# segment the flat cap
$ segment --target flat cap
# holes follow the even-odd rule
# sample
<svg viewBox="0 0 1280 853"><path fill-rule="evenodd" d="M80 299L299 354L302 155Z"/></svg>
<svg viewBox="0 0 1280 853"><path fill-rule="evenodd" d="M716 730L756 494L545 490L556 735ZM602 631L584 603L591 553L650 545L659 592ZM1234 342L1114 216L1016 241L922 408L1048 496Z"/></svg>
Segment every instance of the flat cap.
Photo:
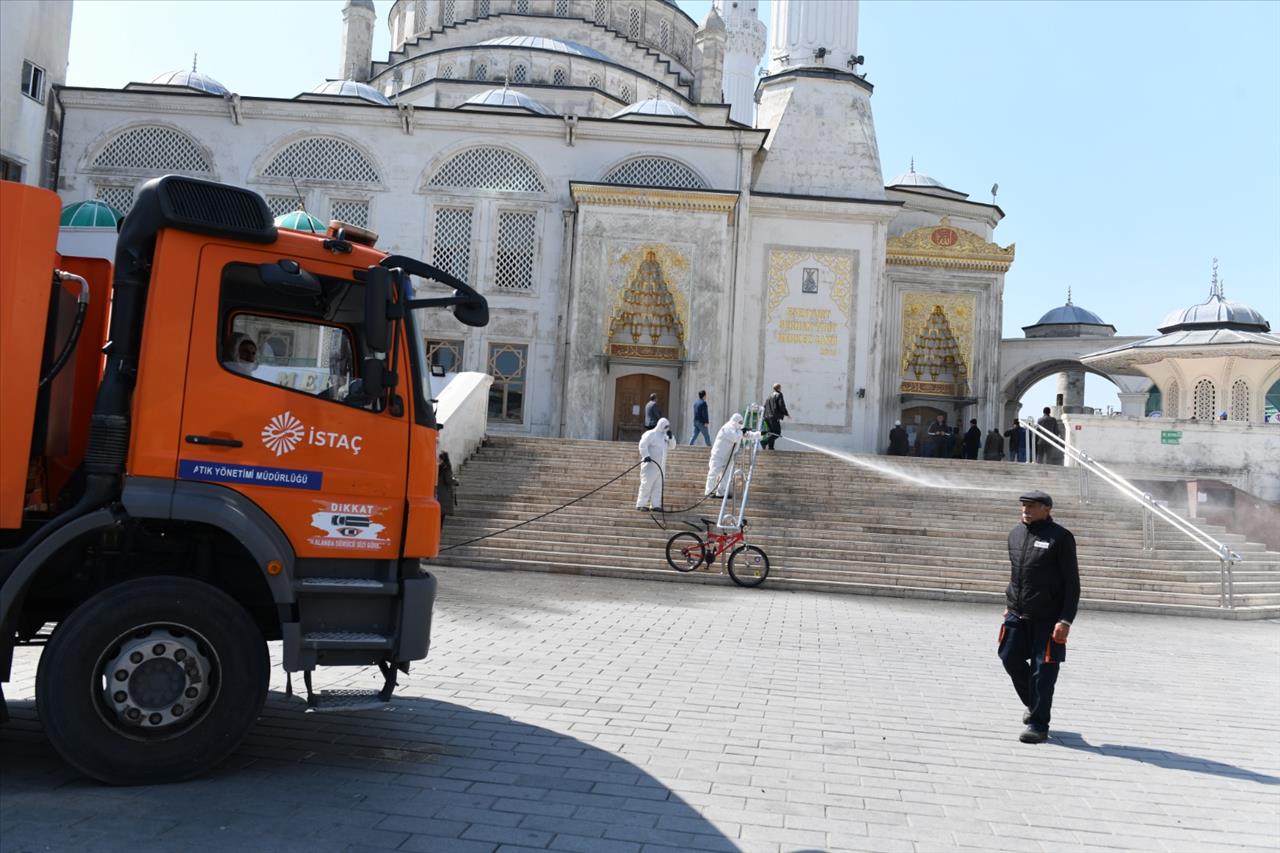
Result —
<svg viewBox="0 0 1280 853"><path fill-rule="evenodd" d="M1032 490L1032 491L1022 494L1019 499L1022 502L1037 502L1043 504L1047 507L1052 508L1053 504L1053 498L1048 494L1039 490Z"/></svg>

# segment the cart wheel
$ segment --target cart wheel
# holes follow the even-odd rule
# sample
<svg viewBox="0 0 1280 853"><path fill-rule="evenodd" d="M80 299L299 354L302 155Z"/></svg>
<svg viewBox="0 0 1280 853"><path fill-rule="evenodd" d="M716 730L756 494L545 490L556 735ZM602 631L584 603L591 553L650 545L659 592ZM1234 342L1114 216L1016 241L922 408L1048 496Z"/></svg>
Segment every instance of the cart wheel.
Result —
<svg viewBox="0 0 1280 853"><path fill-rule="evenodd" d="M729 557L728 566L728 571L733 581L742 587L756 587L763 583L769 573L769 561L764 551L758 547L751 545L745 545L734 550Z"/></svg>
<svg viewBox="0 0 1280 853"><path fill-rule="evenodd" d="M703 563L706 550L705 544L699 536L691 532L680 532L673 535L668 541L666 547L666 557L670 565L676 570L682 572L687 572L695 570Z"/></svg>

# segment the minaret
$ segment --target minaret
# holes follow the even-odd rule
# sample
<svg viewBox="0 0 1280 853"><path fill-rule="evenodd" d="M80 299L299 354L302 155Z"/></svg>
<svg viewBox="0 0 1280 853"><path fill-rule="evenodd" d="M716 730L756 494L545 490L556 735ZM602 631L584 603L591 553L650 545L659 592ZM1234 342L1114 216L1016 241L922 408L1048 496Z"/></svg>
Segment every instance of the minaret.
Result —
<svg viewBox="0 0 1280 853"><path fill-rule="evenodd" d="M730 118L747 125L754 125L755 109L754 100L758 68L765 49L765 27L757 12L757 0L713 0L713 4L724 23L727 39L724 58L723 85L725 99L731 106Z"/></svg>
<svg viewBox="0 0 1280 853"><path fill-rule="evenodd" d="M807 0L773 0L769 73L759 81L756 126L771 131L765 142L766 156L753 185L756 191L876 200L884 198L884 186L870 104L871 85L853 72L862 62L856 51L858 1L814 2Z"/></svg>
<svg viewBox="0 0 1280 853"><path fill-rule="evenodd" d="M708 12L701 28L696 31L694 40L695 56L694 100L699 103L719 104L724 102L723 79L725 60L726 30L722 19L714 6Z"/></svg>
<svg viewBox="0 0 1280 853"><path fill-rule="evenodd" d="M368 81L372 55L372 44L376 15L376 11L372 0L346 0L343 11L342 49L339 78L364 82Z"/></svg>

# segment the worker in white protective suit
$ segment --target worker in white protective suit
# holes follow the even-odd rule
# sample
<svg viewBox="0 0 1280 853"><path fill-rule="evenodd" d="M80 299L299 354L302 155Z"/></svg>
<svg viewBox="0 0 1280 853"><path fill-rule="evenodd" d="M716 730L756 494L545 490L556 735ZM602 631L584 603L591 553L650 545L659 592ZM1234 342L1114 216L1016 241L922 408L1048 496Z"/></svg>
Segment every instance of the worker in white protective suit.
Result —
<svg viewBox="0 0 1280 853"><path fill-rule="evenodd" d="M669 420L661 417L653 428L643 433L638 444L639 453L642 461L640 486L636 502L636 509L643 511L650 507L658 511L662 510L663 481L666 468L666 455L668 447L673 447L676 443L671 431Z"/></svg>
<svg viewBox="0 0 1280 853"><path fill-rule="evenodd" d="M730 473L727 468L734 449L743 437L744 418L742 414L736 413L718 430L710 456L704 494L718 498L722 497L729 484Z"/></svg>

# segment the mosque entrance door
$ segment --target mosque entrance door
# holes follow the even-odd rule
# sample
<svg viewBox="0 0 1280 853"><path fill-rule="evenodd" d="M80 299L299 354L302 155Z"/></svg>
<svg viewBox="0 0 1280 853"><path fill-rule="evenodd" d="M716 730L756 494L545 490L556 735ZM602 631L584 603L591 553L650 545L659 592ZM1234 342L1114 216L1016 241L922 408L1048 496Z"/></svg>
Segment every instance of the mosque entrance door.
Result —
<svg viewBox="0 0 1280 853"><path fill-rule="evenodd" d="M947 416L947 412L932 406L918 405L902 410L901 417L902 424L908 433L909 441L909 455L918 456L925 454L924 445L927 440L926 435L930 424L934 422L937 415ZM955 426L949 422L948 426Z"/></svg>
<svg viewBox="0 0 1280 853"><path fill-rule="evenodd" d="M617 378L615 385L615 401L612 436L614 440L637 441L645 430L644 421L644 409L650 394L657 394L658 403L664 416L670 417L668 403L670 383L666 380L650 374L632 374Z"/></svg>

